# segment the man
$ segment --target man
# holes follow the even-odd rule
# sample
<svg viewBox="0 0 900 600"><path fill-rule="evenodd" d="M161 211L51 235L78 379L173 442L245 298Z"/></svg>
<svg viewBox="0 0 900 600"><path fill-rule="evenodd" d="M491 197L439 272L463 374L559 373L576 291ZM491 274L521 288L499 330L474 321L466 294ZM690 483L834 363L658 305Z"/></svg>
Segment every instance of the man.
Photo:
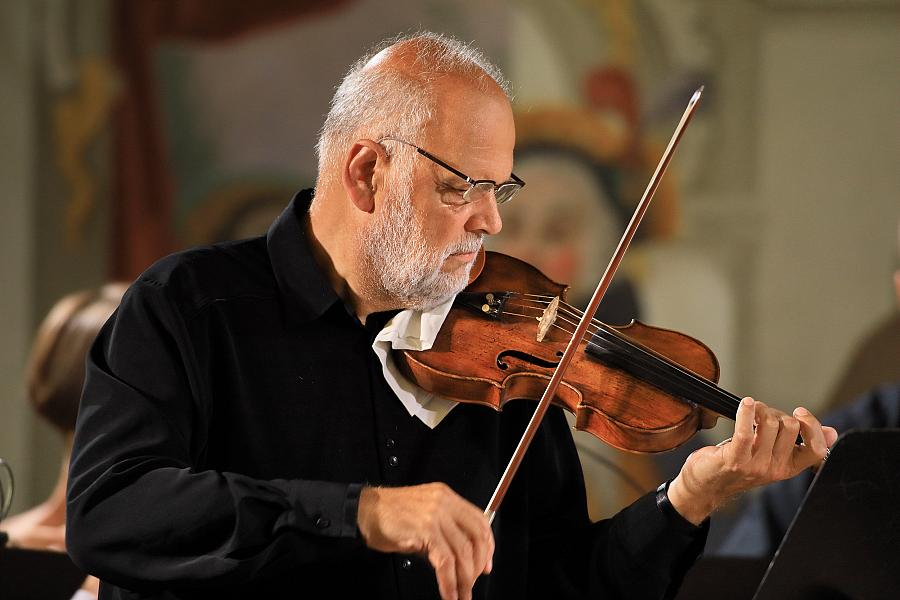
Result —
<svg viewBox="0 0 900 600"><path fill-rule="evenodd" d="M501 230L498 207L522 185L512 173L514 130L510 103L498 71L470 48L443 36L425 34L400 40L353 67L337 91L321 135L319 175L314 195L301 192L262 238L194 250L162 260L138 279L92 349L71 466L68 543L75 561L102 579L101 598L346 597L372 596L381 598L658 597L671 594L704 545L708 513L734 493L760 483L790 476L823 459L828 439L814 417L803 410L790 417L748 400L740 407L733 443L696 452L668 488L640 500L611 520L592 525L587 519L582 476L566 421L557 408L548 414L492 526L481 514L534 407L514 402L501 415L488 408L437 401L427 406L404 394L372 346L398 308L417 311L413 323L428 324L465 284L483 237ZM793 446L799 431L808 444Z"/></svg>

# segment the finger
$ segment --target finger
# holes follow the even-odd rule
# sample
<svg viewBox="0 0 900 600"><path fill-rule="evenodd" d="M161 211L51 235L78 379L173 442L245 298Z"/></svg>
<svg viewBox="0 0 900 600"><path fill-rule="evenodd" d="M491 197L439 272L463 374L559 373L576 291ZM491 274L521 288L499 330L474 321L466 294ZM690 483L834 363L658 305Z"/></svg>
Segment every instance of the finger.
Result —
<svg viewBox="0 0 900 600"><path fill-rule="evenodd" d="M488 574L492 572L493 560L493 555L495 548L495 542L493 532L490 527L490 524L488 524L488 544L486 560L486 564L483 573Z"/></svg>
<svg viewBox="0 0 900 600"><path fill-rule="evenodd" d="M466 600L470 598L476 571L473 562L473 545L469 538L458 526L454 519L446 519L441 522L441 529L454 557L457 591L459 599Z"/></svg>
<svg viewBox="0 0 900 600"><path fill-rule="evenodd" d="M478 573L475 569L473 561L473 555L471 543L466 541L461 548L456 560L457 570L457 577L458 595L461 600L471 600L474 583Z"/></svg>
<svg viewBox="0 0 900 600"><path fill-rule="evenodd" d="M795 450L797 437L800 430L800 420L783 414L780 420L781 424L772 449L771 474L775 480L781 480L797 475L793 470L793 458Z"/></svg>
<svg viewBox="0 0 900 600"><path fill-rule="evenodd" d="M452 551L443 539L432 540L427 555L428 559L435 571L437 579L440 595L443 600L458 600L458 587L456 573L456 567Z"/></svg>
<svg viewBox="0 0 900 600"><path fill-rule="evenodd" d="M831 448L836 442L839 436L839 434L835 428L828 426L823 426L822 428L828 448Z"/></svg>
<svg viewBox="0 0 900 600"><path fill-rule="evenodd" d="M725 446L730 450L735 461L740 464L749 462L752 457L752 446L754 439L754 427L757 404L752 398L746 397L741 402L737 410L735 428L735 432L731 439L731 443Z"/></svg>
<svg viewBox="0 0 900 600"><path fill-rule="evenodd" d="M492 566L492 558L494 546L493 533L488 520L480 509L460 498L461 509L457 516L458 526L462 529L472 542L475 568L475 573L490 572L489 566Z"/></svg>
<svg viewBox="0 0 900 600"><path fill-rule="evenodd" d="M488 540L484 538L480 539L474 538L469 540L471 541L473 555L472 559L474 578L475 580L482 573L484 573L487 566L486 564L489 557L489 547Z"/></svg>
<svg viewBox="0 0 900 600"><path fill-rule="evenodd" d="M795 466L798 471L817 463L824 459L827 446L823 429L818 420L806 408L798 407L793 412L794 416L799 420L801 425L800 434L805 445L795 453Z"/></svg>
<svg viewBox="0 0 900 600"><path fill-rule="evenodd" d="M780 411L770 408L759 402L757 409L757 423L756 437L754 444L753 461L757 469L768 472L771 466L774 445L781 428Z"/></svg>

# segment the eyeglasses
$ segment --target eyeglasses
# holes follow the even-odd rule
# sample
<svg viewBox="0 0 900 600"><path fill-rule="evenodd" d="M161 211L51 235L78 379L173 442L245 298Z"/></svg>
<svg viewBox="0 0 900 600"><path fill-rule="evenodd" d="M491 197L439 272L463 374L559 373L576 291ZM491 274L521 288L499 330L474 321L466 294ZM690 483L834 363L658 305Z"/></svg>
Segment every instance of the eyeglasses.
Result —
<svg viewBox="0 0 900 600"><path fill-rule="evenodd" d="M379 143L386 141L395 141L409 146L415 149L418 153L464 180L469 186L462 195L463 202L459 204L468 204L479 200L493 192L495 200L498 205L503 204L511 200L519 190L525 186L525 182L513 173L510 174L510 180L498 184L493 180L476 180L459 171L425 150L413 144L397 138L386 137L381 139Z"/></svg>

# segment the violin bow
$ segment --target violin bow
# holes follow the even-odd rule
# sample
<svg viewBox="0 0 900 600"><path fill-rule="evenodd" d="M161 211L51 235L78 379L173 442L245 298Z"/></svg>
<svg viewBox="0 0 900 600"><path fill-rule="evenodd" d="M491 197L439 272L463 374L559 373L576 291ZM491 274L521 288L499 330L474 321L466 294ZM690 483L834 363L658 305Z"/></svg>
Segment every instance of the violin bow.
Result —
<svg viewBox="0 0 900 600"><path fill-rule="evenodd" d="M525 431L496 488L484 514L492 522L531 442L538 429L563 377L593 318L644 216L666 170L676 147L693 115L705 87L701 86L692 96L676 128L608 265L549 382Z"/></svg>

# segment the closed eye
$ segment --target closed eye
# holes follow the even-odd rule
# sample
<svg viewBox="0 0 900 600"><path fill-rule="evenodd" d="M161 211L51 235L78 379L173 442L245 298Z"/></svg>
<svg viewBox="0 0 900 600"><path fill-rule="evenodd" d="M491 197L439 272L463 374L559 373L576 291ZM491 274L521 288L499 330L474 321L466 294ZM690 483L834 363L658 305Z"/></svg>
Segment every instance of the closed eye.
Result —
<svg viewBox="0 0 900 600"><path fill-rule="evenodd" d="M462 195L467 191L467 188L458 187L448 183L443 183L439 185L439 190L443 193L454 193Z"/></svg>

